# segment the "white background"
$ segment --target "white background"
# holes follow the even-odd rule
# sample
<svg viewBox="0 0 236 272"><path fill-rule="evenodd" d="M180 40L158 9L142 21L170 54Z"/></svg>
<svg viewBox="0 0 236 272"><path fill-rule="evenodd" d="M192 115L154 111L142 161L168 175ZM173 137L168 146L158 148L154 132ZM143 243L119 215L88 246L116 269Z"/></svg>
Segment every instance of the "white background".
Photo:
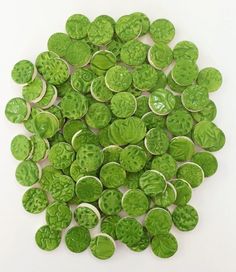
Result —
<svg viewBox="0 0 236 272"><path fill-rule="evenodd" d="M58 0L1 0L0 5L0 136L0 271L7 272L81 271L88 272L148 271L202 272L232 272L236 271L236 170L236 80L235 56L236 52L236 30L235 0L229 0ZM21 91L19 87L11 81L10 74L11 69L15 62L24 58L34 61L39 52L46 50L47 39L53 32L64 31L64 23L69 16L75 13L82 13L88 16L91 20L101 14L110 14L116 19L120 16L135 11L141 11L146 13L152 20L163 17L171 20L176 28L176 36L173 44L183 39L193 41L198 47L200 51L199 66L215 66L221 71L224 77L224 83L221 89L210 96L217 103L218 113L215 121L226 133L227 143L222 151L216 153L220 165L217 174L205 180L204 184L194 190L191 202L198 210L200 217L199 223L194 231L186 233L173 230L179 242L179 249L176 255L172 258L164 260L154 256L149 249L141 253L135 253L120 245L114 256L110 260L104 261L97 260L87 251L78 255L67 251L63 241L58 249L50 253L44 252L37 248L34 242L34 233L44 222L44 215L32 215L25 212L21 205L21 198L25 189L17 184L14 174L17 163L11 156L9 146L13 136L24 131L23 126L10 124L4 117L4 110L6 102L11 98L20 95Z"/></svg>

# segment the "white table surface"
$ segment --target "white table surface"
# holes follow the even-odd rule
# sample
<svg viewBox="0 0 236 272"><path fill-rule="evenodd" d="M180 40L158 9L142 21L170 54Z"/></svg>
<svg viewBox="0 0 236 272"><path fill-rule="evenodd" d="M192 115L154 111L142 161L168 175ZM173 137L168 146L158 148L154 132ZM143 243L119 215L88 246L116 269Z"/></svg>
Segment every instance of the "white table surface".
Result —
<svg viewBox="0 0 236 272"><path fill-rule="evenodd" d="M235 0L97 0L9 0L0 2L0 133L0 228L0 272L47 272L51 271L116 272L121 271L152 272L156 271L167 272L232 272L236 271L236 117L236 70L235 66L236 38L236 20L235 9ZM42 251L35 246L34 239L34 233L44 222L44 214L38 215L32 215L25 212L21 205L21 198L25 189L17 184L14 174L18 162L11 157L9 146L13 136L24 131L23 126L10 124L5 118L4 111L6 102L11 98L20 95L20 88L11 81L10 74L11 69L15 62L24 58L34 61L39 52L46 50L47 39L53 32L64 31L64 23L69 16L75 13L82 13L92 19L101 14L111 14L116 20L119 16L139 10L146 13L152 20L163 17L171 20L176 28L176 36L172 44L184 39L194 41L200 50L199 67L214 66L220 70L224 77L224 84L219 91L211 95L218 108L218 114L215 121L225 132L227 139L224 149L216 153L219 164L218 172L212 177L207 179L199 188L195 189L191 202L198 210L200 217L199 223L194 231L185 234L173 229L179 243L179 249L176 255L169 259L162 259L155 257L149 249L141 253L135 253L120 244L113 258L106 261L100 261L91 256L89 251L77 255L68 251L63 242L58 249L50 253Z"/></svg>

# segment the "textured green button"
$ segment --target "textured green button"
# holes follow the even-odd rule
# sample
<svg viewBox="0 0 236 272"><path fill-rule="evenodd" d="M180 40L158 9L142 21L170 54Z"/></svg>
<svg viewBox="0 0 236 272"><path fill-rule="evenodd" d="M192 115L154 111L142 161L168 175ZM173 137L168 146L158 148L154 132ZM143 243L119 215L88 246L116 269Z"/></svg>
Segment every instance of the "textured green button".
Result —
<svg viewBox="0 0 236 272"><path fill-rule="evenodd" d="M143 233L143 228L141 224L134 218L130 217L123 217L125 218L121 218L117 224L116 229L116 234L118 239L129 246L133 246L134 245L141 240Z"/></svg>
<svg viewBox="0 0 236 272"><path fill-rule="evenodd" d="M190 184L192 188L198 187L203 181L204 177L204 173L201 167L197 164L190 162L186 162L179 167L177 171L177 178L179 178L185 180Z"/></svg>
<svg viewBox="0 0 236 272"><path fill-rule="evenodd" d="M5 108L5 115L10 122L15 123L21 123L29 118L31 109L30 106L24 99L18 97L10 100L7 104Z"/></svg>
<svg viewBox="0 0 236 272"><path fill-rule="evenodd" d="M48 206L48 199L46 194L42 189L38 188L29 188L24 194L22 199L22 203L25 210L31 213L36 214L40 213L41 212Z"/></svg>
<svg viewBox="0 0 236 272"><path fill-rule="evenodd" d="M71 251L75 253L79 253L82 252L88 248L90 244L91 239L89 231L85 227L81 226L77 226L70 228L67 232L65 237L65 241L67 248Z"/></svg>
<svg viewBox="0 0 236 272"><path fill-rule="evenodd" d="M72 218L72 213L68 205L62 202L54 202L47 207L46 212L46 221L50 228L54 230L61 230L67 228L71 222Z"/></svg>
<svg viewBox="0 0 236 272"><path fill-rule="evenodd" d="M172 111L174 109L175 105L175 98L173 94L167 90L163 89L158 89L154 91L153 91L149 97L149 106L152 111L156 114L161 115L166 115Z"/></svg>
<svg viewBox="0 0 236 272"><path fill-rule="evenodd" d="M63 143L58 143L53 146L50 150L48 156L48 158L49 160L56 169L63 169L68 167L69 166L70 166L74 159L75 155L75 153L71 145L67 144L69 143L65 143L61 142Z"/></svg>
<svg viewBox="0 0 236 272"><path fill-rule="evenodd" d="M15 159L20 160L24 160L28 158L32 155L33 147L31 140L27 137L23 135L18 135L14 137L11 142L11 152Z"/></svg>
<svg viewBox="0 0 236 272"><path fill-rule="evenodd" d="M111 238L108 234L102 233L100 234L99 234L93 238L92 239L90 245L90 249L92 253L96 258L104 260L109 258L112 257L115 251L115 243L112 237Z"/></svg>
<svg viewBox="0 0 236 272"><path fill-rule="evenodd" d="M174 225L180 230L183 231L189 231L195 228L198 222L198 214L196 210L192 206L188 205L183 205L185 206L180 206L176 207L172 214L172 217Z"/></svg>
<svg viewBox="0 0 236 272"><path fill-rule="evenodd" d="M98 200L102 193L102 184L100 180L96 177L92 176L86 176L79 178L79 179L76 184L76 194L81 201L92 202Z"/></svg>
<svg viewBox="0 0 236 272"><path fill-rule="evenodd" d="M149 201L145 194L140 190L138 189L131 189L126 192L125 193L122 198L122 206L125 212L130 216L136 217L145 214L149 207Z"/></svg>
<svg viewBox="0 0 236 272"><path fill-rule="evenodd" d="M126 173L125 171L119 163L114 162L110 162L108 163L103 165L100 171L100 178L104 186L108 188L117 188L121 186L125 183Z"/></svg>
<svg viewBox="0 0 236 272"><path fill-rule="evenodd" d="M21 185L26 186L30 186L38 182L41 177L41 167L37 164L34 162L30 160L26 160L28 161L23 161L17 166L15 174L16 178L16 179Z"/></svg>
<svg viewBox="0 0 236 272"><path fill-rule="evenodd" d="M14 66L11 73L12 79L18 84L22 84L22 85L30 83L34 78L36 75L36 70L34 66L30 61L26 60L22 60L18 62L14 65Z"/></svg>
<svg viewBox="0 0 236 272"><path fill-rule="evenodd" d="M90 204L86 203L81 203L76 209L74 213L74 215L75 219L78 224L87 228L90 229L94 228L99 222L100 220L100 214L96 207Z"/></svg>
<svg viewBox="0 0 236 272"><path fill-rule="evenodd" d="M170 231L172 224L171 213L170 215L169 211L162 208L152 208L147 214L145 218L144 224L146 228L151 235L166 234Z"/></svg>
<svg viewBox="0 0 236 272"><path fill-rule="evenodd" d="M154 236L151 242L151 247L154 254L159 257L164 258L168 258L174 255L176 252L178 248L178 244L176 238L170 233L166 234L161 234Z"/></svg>
<svg viewBox="0 0 236 272"><path fill-rule="evenodd" d="M98 202L100 210L106 215L113 215L117 214L121 211L122 207L121 204L122 194L119 190L113 189L108 189L104 190L100 198L99 197L99 202Z"/></svg>
<svg viewBox="0 0 236 272"><path fill-rule="evenodd" d="M52 229L47 225L45 225L38 229L35 235L35 239L37 246L43 250L50 251L51 251L57 248L59 245L61 241L61 231Z"/></svg>

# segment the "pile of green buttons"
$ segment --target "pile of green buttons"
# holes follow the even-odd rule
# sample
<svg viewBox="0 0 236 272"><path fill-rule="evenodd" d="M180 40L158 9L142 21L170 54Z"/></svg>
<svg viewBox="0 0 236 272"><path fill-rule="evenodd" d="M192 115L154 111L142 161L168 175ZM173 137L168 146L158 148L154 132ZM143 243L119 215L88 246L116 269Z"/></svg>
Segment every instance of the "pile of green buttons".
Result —
<svg viewBox="0 0 236 272"><path fill-rule="evenodd" d="M150 245L154 254L162 258L168 258L176 253L178 246L177 240L170 231L173 225L181 231L189 231L195 228L198 222L198 214L195 208L188 204L195 189L217 170L217 160L212 153L221 149L225 142L224 133L213 121L216 116L216 104L208 97L210 93L218 90L222 83L222 76L217 69L210 67L199 70L197 63L199 53L195 44L189 41L180 41L172 48L168 45L175 37L175 29L172 23L165 19L158 19L151 23L147 16L140 12L120 17L116 22L109 16L103 14L91 22L86 16L79 14L72 15L66 22L66 33L55 33L48 39L48 50L39 54L34 64L26 59L15 64L12 71L12 79L22 86L22 97L13 98L7 103L5 111L7 119L13 123L22 123L29 133L15 136L11 143L11 154L20 162L16 170L16 180L23 186L31 187L23 194L22 205L27 212L35 214L46 211L45 219L46 223L36 232L35 239L38 246L44 250L51 251L59 246L64 230L70 226L74 217L75 223L65 232L65 244L70 251L77 253L89 248L94 256L101 259L106 259L112 256L115 250L115 241L119 240L132 250L138 252L143 251ZM94 236L90 234L90 230L98 226L101 232ZM152 39L151 45L144 43L143 35Z"/></svg>

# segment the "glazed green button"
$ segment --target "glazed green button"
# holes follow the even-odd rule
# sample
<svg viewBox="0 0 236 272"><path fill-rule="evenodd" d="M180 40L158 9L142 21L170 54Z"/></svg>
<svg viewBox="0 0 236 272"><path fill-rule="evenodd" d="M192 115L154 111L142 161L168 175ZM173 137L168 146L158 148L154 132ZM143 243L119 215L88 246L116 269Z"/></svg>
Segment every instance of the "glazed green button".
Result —
<svg viewBox="0 0 236 272"><path fill-rule="evenodd" d="M79 93L75 91L65 95L62 99L60 103L61 108L62 110L63 116L73 120L82 118L86 113L88 109L88 101L86 97Z"/></svg>
<svg viewBox="0 0 236 272"><path fill-rule="evenodd" d="M121 61L128 65L135 66L143 64L146 61L148 46L138 40L132 40L130 41L129 41L122 46L120 54Z"/></svg>
<svg viewBox="0 0 236 272"><path fill-rule="evenodd" d="M100 50L102 51L97 51L92 57L90 62L91 68L97 75L104 75L106 72L108 70L116 64L116 57L111 51L105 50Z"/></svg>
<svg viewBox="0 0 236 272"><path fill-rule="evenodd" d="M144 251L149 245L150 243L150 238L148 233L146 229L144 228L142 237L141 238L135 245L131 246L128 247L133 251L138 252Z"/></svg>
<svg viewBox="0 0 236 272"><path fill-rule="evenodd" d="M187 86L191 84L197 79L198 75L198 67L196 63L186 59L182 59L178 61L174 67L171 73L173 80L178 84L182 86Z"/></svg>
<svg viewBox="0 0 236 272"><path fill-rule="evenodd" d="M39 188L30 188L25 192L23 196L22 201L23 206L26 211L35 214L37 214L43 211L48 205L48 201L46 193L43 190Z"/></svg>
<svg viewBox="0 0 236 272"><path fill-rule="evenodd" d="M24 99L17 97L15 98L14 98L9 101L8 102L5 109L5 115L10 122L15 123L21 123L29 118L30 112L31 111L30 106Z"/></svg>
<svg viewBox="0 0 236 272"><path fill-rule="evenodd" d="M160 156L155 156L152 161L151 165L151 169L161 172L165 177L167 181L168 180L174 177L176 173L177 169L177 164L174 158L169 154L166 153Z"/></svg>
<svg viewBox="0 0 236 272"><path fill-rule="evenodd" d="M222 83L222 76L220 72L216 68L210 67L208 67L201 70L198 75L197 82L200 86L204 87L209 91L207 92L212 92L216 91L221 87Z"/></svg>
<svg viewBox="0 0 236 272"><path fill-rule="evenodd" d="M129 41L136 38L141 34L142 28L142 24L138 16L131 14L132 15L127 15L120 17L115 26L115 31L118 37L124 42Z"/></svg>
<svg viewBox="0 0 236 272"><path fill-rule="evenodd" d="M188 231L193 230L196 226L198 222L198 214L194 207L193 207L189 205L186 205L182 206L177 206L173 212L172 215L173 222L174 224L179 230L184 231Z"/></svg>
<svg viewBox="0 0 236 272"><path fill-rule="evenodd" d="M73 147L76 152L82 147L84 146L82 145L88 144L99 145L98 140L96 134L89 130L90 129L84 128L75 133L71 141Z"/></svg>
<svg viewBox="0 0 236 272"><path fill-rule="evenodd" d="M196 62L196 61L198 58L199 52L198 54L198 49L195 44L189 41L181 41L176 44L173 50L174 59L177 61L183 59L192 60L190 61Z"/></svg>
<svg viewBox="0 0 236 272"><path fill-rule="evenodd" d="M172 138L172 140L170 142L169 149L168 151L173 158L177 161L186 161L190 160L195 152L195 148L194 144L191 139L185 136L179 136Z"/></svg>
<svg viewBox="0 0 236 272"><path fill-rule="evenodd" d="M78 68L71 76L71 84L74 90L79 92L83 94L85 94L89 93L90 89L90 86L92 81L95 77L95 75L91 69L87 68Z"/></svg>
<svg viewBox="0 0 236 272"><path fill-rule="evenodd" d="M188 87L183 91L181 98L182 102L182 103L186 109L192 112L203 110L205 106L209 103L209 98L208 94L207 89L201 86L197 85L193 85Z"/></svg>
<svg viewBox="0 0 236 272"><path fill-rule="evenodd" d="M167 79L168 87L173 91L177 93L182 93L184 91L187 86L181 86L174 81L172 77L172 75L170 72L167 77Z"/></svg>
<svg viewBox="0 0 236 272"><path fill-rule="evenodd" d="M142 29L140 35L144 35L148 33L150 26L150 21L149 19L144 13L140 12L136 12L131 14L138 19L140 20L138 21L140 21L142 25Z"/></svg>
<svg viewBox="0 0 236 272"><path fill-rule="evenodd" d="M144 95L142 95L136 98L137 103L137 107L135 112L134 115L140 118L150 111L150 109L148 103L148 97Z"/></svg>
<svg viewBox="0 0 236 272"><path fill-rule="evenodd" d="M186 181L182 179L175 179L170 181L171 183L174 187L177 193L176 199L174 203L175 205L179 205L181 206L187 204L191 198L192 194L192 188L190 184Z"/></svg>
<svg viewBox="0 0 236 272"><path fill-rule="evenodd" d="M152 208L147 214L144 221L144 224L146 228L151 235L166 234L170 231L172 224L172 220L169 211L162 208Z"/></svg>
<svg viewBox="0 0 236 272"><path fill-rule="evenodd" d="M210 152L206 152L202 151L204 152L198 152L193 155L192 160L195 163L199 165L202 169L204 173L204 176L207 177L212 176L216 172L218 167L218 163L216 157L212 154Z"/></svg>
<svg viewBox="0 0 236 272"><path fill-rule="evenodd" d="M57 86L58 96L58 97L62 97L61 98L65 96L68 93L72 91L73 91L73 89L71 85L71 83L70 76L67 81Z"/></svg>
<svg viewBox="0 0 236 272"><path fill-rule="evenodd" d="M153 154L154 155L160 155L164 154L167 150L169 146L169 139L166 133L163 129L157 128L152 128L151 131L150 129L146 135L144 142L145 146L149 153Z"/></svg>
<svg viewBox="0 0 236 272"><path fill-rule="evenodd" d="M30 160L26 160L28 161L23 161L17 166L15 174L16 178L16 179L19 183L20 184L24 186L30 186L38 182L41 177L41 169L39 165L34 162Z"/></svg>
<svg viewBox="0 0 236 272"><path fill-rule="evenodd" d="M30 61L26 60L21 60L15 64L12 70L11 75L12 79L18 84L27 84L31 82L34 78L36 75L36 70L34 66Z"/></svg>
<svg viewBox="0 0 236 272"><path fill-rule="evenodd" d="M67 248L71 251L75 253L79 253L84 251L89 247L91 239L89 231L85 227L81 226L74 226L68 230L65 236L65 241Z"/></svg>
<svg viewBox="0 0 236 272"><path fill-rule="evenodd" d="M137 172L144 168L145 165L147 161L147 156L145 152L141 147L133 145L129 145L122 150L120 154L120 161L121 165L126 171L131 172Z"/></svg>
<svg viewBox="0 0 236 272"><path fill-rule="evenodd" d="M81 201L89 202L93 202L99 199L102 193L102 191L103 187L101 182L97 177L91 176L86 176L79 178L79 179L76 184L76 190L75 188L76 194Z"/></svg>
<svg viewBox="0 0 236 272"><path fill-rule="evenodd" d="M147 196L154 196L158 194L163 192L166 188L166 180L163 174L155 170L146 170L141 176L139 180L139 184L141 189L142 189Z"/></svg>
<svg viewBox="0 0 236 272"><path fill-rule="evenodd" d="M57 248L59 245L61 241L61 231L52 229L47 225L40 227L37 231L35 235L35 239L37 246L43 250L50 251L51 251Z"/></svg>
<svg viewBox="0 0 236 272"><path fill-rule="evenodd" d="M114 115L119 118L126 118L132 116L135 112L137 108L137 102L135 98L131 93L127 92L121 92L114 95L111 100L111 110Z"/></svg>
<svg viewBox="0 0 236 272"><path fill-rule="evenodd" d="M120 154L122 150L122 148L118 146L114 145L110 145L108 146L103 149L104 157L104 161L103 163L105 164L111 162L115 162L119 163L120 159Z"/></svg>
<svg viewBox="0 0 236 272"><path fill-rule="evenodd" d="M166 234L161 234L154 236L151 242L151 247L154 254L159 257L164 258L168 258L174 255L176 252L178 248L178 244L176 238L170 233Z"/></svg>
<svg viewBox="0 0 236 272"><path fill-rule="evenodd" d="M55 115L59 122L59 128L61 129L63 126L65 121L64 117L62 113L62 110L59 103L58 105L54 105L47 109L48 112L53 114L54 115Z"/></svg>
<svg viewBox="0 0 236 272"><path fill-rule="evenodd" d="M65 52L64 59L69 63L72 65L76 65L76 67L81 67L86 66L89 62L91 58L92 54L90 46L84 41L72 40L67 48Z"/></svg>
<svg viewBox="0 0 236 272"><path fill-rule="evenodd" d="M94 99L95 99L100 102L106 102L110 100L112 98L113 94L111 90L107 87L105 83L105 79L104 76L101 76L94 79L91 84L91 93Z"/></svg>
<svg viewBox="0 0 236 272"><path fill-rule="evenodd" d="M103 218L100 225L101 232L105 233L109 235L115 240L117 240L116 233L116 226L118 222L121 218L119 215L111 215Z"/></svg>
<svg viewBox="0 0 236 272"><path fill-rule="evenodd" d="M11 152L15 159L20 160L25 160L31 156L32 155L33 147L31 140L27 137L23 135L18 135L14 137L11 142Z"/></svg>
<svg viewBox="0 0 236 272"><path fill-rule="evenodd" d="M63 135L66 141L66 142L71 143L73 137L75 133L81 130L82 129L86 128L86 126L84 122L80 120L68 120L63 127Z"/></svg>
<svg viewBox="0 0 236 272"><path fill-rule="evenodd" d="M116 92L124 91L128 89L131 85L132 81L132 77L128 69L122 66L118 65L116 65L108 70L105 76L105 82L108 88L113 91Z"/></svg>
<svg viewBox="0 0 236 272"><path fill-rule="evenodd" d="M165 117L163 116L158 115L152 112L148 112L142 116L142 119L146 126L148 130L152 129L153 128L164 128L165 126Z"/></svg>
<svg viewBox="0 0 236 272"><path fill-rule="evenodd" d="M117 188L121 186L125 183L126 173L125 171L119 163L114 162L110 162L108 163L103 165L100 171L100 178L104 186L108 188Z"/></svg>
<svg viewBox="0 0 236 272"><path fill-rule="evenodd" d="M49 108L55 103L57 96L57 90L55 86L48 84L46 88L46 91L44 95L41 99L41 100L36 103L37 106L43 109L45 109Z"/></svg>
<svg viewBox="0 0 236 272"><path fill-rule="evenodd" d="M179 109L181 110L174 110L167 116L166 123L167 129L175 136L180 136L188 134L192 129L193 127L193 119L191 115L188 111Z"/></svg>
<svg viewBox="0 0 236 272"><path fill-rule="evenodd" d="M171 48L167 45L164 43L160 42L156 44L155 44L149 49L148 54L148 60L151 65L158 69L163 69L169 66L172 62L173 58L173 54Z"/></svg>
<svg viewBox="0 0 236 272"><path fill-rule="evenodd" d="M123 195L122 200L122 206L125 212L130 216L136 217L145 214L149 207L149 201L147 197L141 190L137 189L130 189Z"/></svg>
<svg viewBox="0 0 236 272"><path fill-rule="evenodd" d="M49 52L50 51L55 52L58 56L63 57L65 56L65 53L67 49L71 42L71 41L70 37L67 34L59 32L51 35L49 39L47 44Z"/></svg>
<svg viewBox="0 0 236 272"><path fill-rule="evenodd" d="M100 219L100 214L96 207L90 204L86 203L81 203L76 209L74 213L74 216L77 223L81 226L83 226L89 229L91 229L93 228L99 223Z"/></svg>
<svg viewBox="0 0 236 272"><path fill-rule="evenodd" d="M75 184L72 178L66 175L57 175L53 180L51 185L50 192L54 200L58 201L67 202L73 198L75 191Z"/></svg>
<svg viewBox="0 0 236 272"><path fill-rule="evenodd" d="M134 69L133 73L132 71L133 81L134 87L142 91L149 91L154 87L156 86L158 79L158 73L151 65L147 64L142 64Z"/></svg>
<svg viewBox="0 0 236 272"><path fill-rule="evenodd" d="M192 162L188 162L183 164L178 168L177 173L177 178L185 180L190 184L192 188L198 187L203 181L204 177L204 173L202 169L198 164Z"/></svg>
<svg viewBox="0 0 236 272"><path fill-rule="evenodd" d="M86 171L87 172L93 171L98 169L102 164L104 159L104 156L102 151L98 146L91 144L86 144L79 149L77 153L77 157L80 167Z"/></svg>
<svg viewBox="0 0 236 272"><path fill-rule="evenodd" d="M70 225L72 218L72 213L68 205L62 202L54 202L48 206L46 210L46 221L49 227L54 230L61 230L66 228Z"/></svg>
<svg viewBox="0 0 236 272"><path fill-rule="evenodd" d="M217 113L217 109L215 103L211 100L209 100L208 104L201 110L197 112L193 112L191 113L194 120L198 122L203 121L213 121L215 118Z"/></svg>
<svg viewBox="0 0 236 272"><path fill-rule="evenodd" d="M41 178L39 181L40 185L42 189L48 192L50 192L53 184L53 181L59 176L62 174L60 170L56 169L51 165L47 165L42 169L42 173Z"/></svg>
<svg viewBox="0 0 236 272"><path fill-rule="evenodd" d="M101 197L100 197L98 202L100 210L106 215L113 215L117 214L121 211L122 207L121 204L122 194L119 190L113 189L107 189L103 191Z"/></svg>
<svg viewBox="0 0 236 272"><path fill-rule="evenodd" d="M125 218L121 218L117 224L116 229L116 234L118 239L122 242L128 245L128 246L132 246L138 243L141 239L143 235L143 228L141 224L134 218L130 217L123 217Z"/></svg>
<svg viewBox="0 0 236 272"><path fill-rule="evenodd" d="M87 35L88 28L90 24L89 19L85 16L81 14L75 14L71 16L70 16L67 21L66 24L66 30L69 36L74 39L81 39L86 37Z"/></svg>
<svg viewBox="0 0 236 272"><path fill-rule="evenodd" d="M70 175L73 179L73 180L77 182L80 178L86 175L94 174L94 172L87 173L82 169L81 168L79 164L79 162L80 161L77 160L73 161L73 162L70 167Z"/></svg>
<svg viewBox="0 0 236 272"><path fill-rule="evenodd" d="M90 249L92 253L96 258L104 260L109 258L112 257L115 251L115 243L112 237L111 238L108 234L102 233L97 235L93 238L92 239L90 245Z"/></svg>
<svg viewBox="0 0 236 272"><path fill-rule="evenodd" d="M23 124L27 131L32 132L30 133L35 133L34 128L34 118L38 113L42 111L42 110L38 108L32 107L28 118L26 119L28 120L24 120L23 123Z"/></svg>
<svg viewBox="0 0 236 272"><path fill-rule="evenodd" d="M150 94L149 99L149 106L152 111L156 114L161 115L166 115L172 111L174 109L175 105L175 98L173 94L169 91L165 89L159 88L161 89L157 89Z"/></svg>
<svg viewBox="0 0 236 272"><path fill-rule="evenodd" d="M175 101L176 101L174 110L185 110L187 109L183 106L181 98L181 95L176 95L175 97Z"/></svg>
<svg viewBox="0 0 236 272"><path fill-rule="evenodd" d="M203 148L213 148L213 150L218 149L218 150L224 145L225 139L223 132L213 123L209 121L201 121L195 125L193 132L193 136L194 142Z"/></svg>
<svg viewBox="0 0 236 272"><path fill-rule="evenodd" d="M166 19L158 19L153 22L150 27L150 33L153 40L157 43L161 42L168 43L174 38L175 33L175 29L172 23Z"/></svg>
<svg viewBox="0 0 236 272"><path fill-rule="evenodd" d="M70 70L68 65L65 60L57 58L50 58L52 59L48 59L45 64L42 65L41 74L43 77L47 82L48 83L54 85L59 85L67 81L70 75Z"/></svg>
<svg viewBox="0 0 236 272"><path fill-rule="evenodd" d="M37 114L34 118L34 127L35 133L39 136L43 138L49 138L55 135L55 134L59 129L59 122L57 118L54 114L44 111L46 112L41 112Z"/></svg>
<svg viewBox="0 0 236 272"><path fill-rule="evenodd" d="M37 162L42 160L46 158L48 153L49 145L48 141L46 139L42 139L41 137L36 135L32 135L30 138L31 141L33 146L33 150L32 155L31 157L32 161Z"/></svg>
<svg viewBox="0 0 236 272"><path fill-rule="evenodd" d="M105 104L101 103L93 103L88 109L88 111L85 116L85 120L88 126L92 128L97 128L97 129L106 127L110 122L111 118L111 114L110 110Z"/></svg>
<svg viewBox="0 0 236 272"><path fill-rule="evenodd" d="M129 144L127 143L134 144L135 144L141 141L145 136L146 132L146 128L144 123L140 118L134 117L133 116L126 119L118 119L116 120L110 125L108 133L110 139L113 144L122 145Z"/></svg>
<svg viewBox="0 0 236 272"><path fill-rule="evenodd" d="M114 27L115 23L115 21L111 16L107 15L101 15L95 18L98 20L103 19L110 22L113 27Z"/></svg>
<svg viewBox="0 0 236 272"><path fill-rule="evenodd" d="M155 205L156 205L160 207L166 208L171 205L175 203L177 196L177 192L175 188L171 183L167 182L167 185L165 190L154 197L154 200L153 198Z"/></svg>
<svg viewBox="0 0 236 272"><path fill-rule="evenodd" d="M63 135L59 130L54 136L48 139L48 140L50 147L60 142L65 142L65 140ZM46 157L47 155L47 151L45 155Z"/></svg>
<svg viewBox="0 0 236 272"><path fill-rule="evenodd" d="M103 17L98 17L100 18L97 18L92 22L88 28L88 38L91 43L98 46L105 45L109 43L112 39L114 33L114 29L112 24L110 21Z"/></svg>
<svg viewBox="0 0 236 272"><path fill-rule="evenodd" d="M69 167L74 160L75 156L75 153L72 147L72 146L67 143L57 143L59 144L55 144L50 150L48 154L48 159L51 163L56 169L63 169Z"/></svg>

